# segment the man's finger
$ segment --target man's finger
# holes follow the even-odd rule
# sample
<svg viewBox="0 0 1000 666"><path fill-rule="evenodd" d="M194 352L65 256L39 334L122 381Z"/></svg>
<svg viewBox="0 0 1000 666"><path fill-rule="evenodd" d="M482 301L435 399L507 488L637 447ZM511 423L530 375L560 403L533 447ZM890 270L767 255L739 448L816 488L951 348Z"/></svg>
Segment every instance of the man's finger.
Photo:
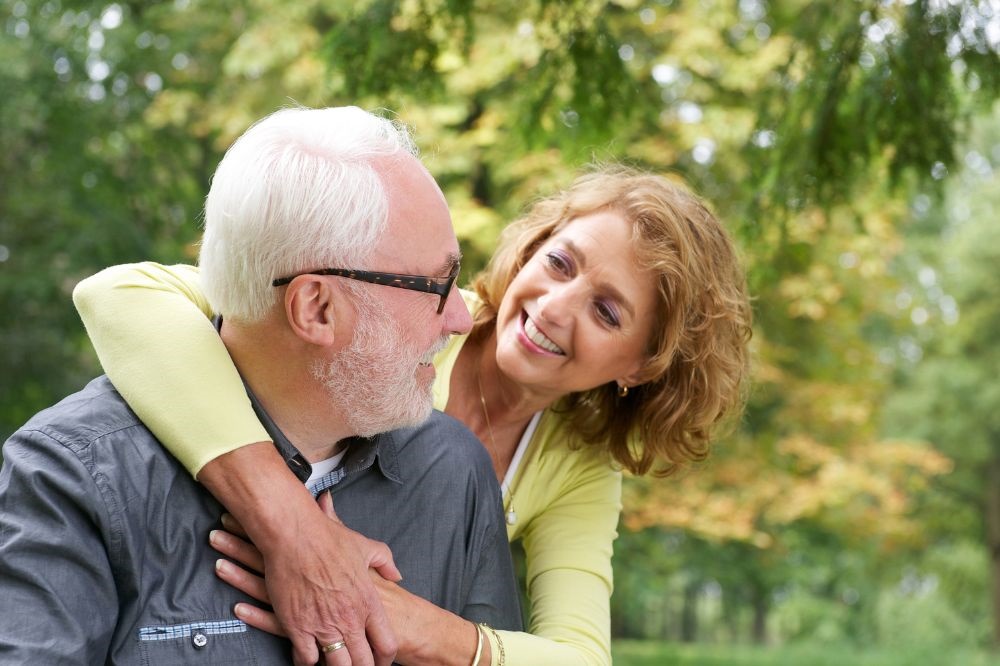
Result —
<svg viewBox="0 0 1000 666"><path fill-rule="evenodd" d="M296 666L314 666L322 659L322 654L316 643L315 637L305 634L300 634L288 637L292 642L292 652L293 664Z"/></svg>
<svg viewBox="0 0 1000 666"><path fill-rule="evenodd" d="M321 648L321 663L327 666L351 666L353 662L349 651L346 646L336 650L323 653Z"/></svg>
<svg viewBox="0 0 1000 666"><path fill-rule="evenodd" d="M325 664L329 666L374 666L374 660L370 646L363 631L357 631L345 636L342 640L346 643L347 648L327 653Z"/></svg>
<svg viewBox="0 0 1000 666"><path fill-rule="evenodd" d="M372 607L372 611L368 618L368 623L366 627L367 636L373 655L375 666L391 666L395 658L399 646L395 635L389 628L389 621L382 604Z"/></svg>

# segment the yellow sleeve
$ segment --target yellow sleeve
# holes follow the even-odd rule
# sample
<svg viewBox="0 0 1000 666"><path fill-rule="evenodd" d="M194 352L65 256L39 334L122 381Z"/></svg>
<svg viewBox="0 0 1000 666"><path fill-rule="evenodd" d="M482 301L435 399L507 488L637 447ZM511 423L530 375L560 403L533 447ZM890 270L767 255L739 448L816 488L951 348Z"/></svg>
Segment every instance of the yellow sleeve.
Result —
<svg viewBox="0 0 1000 666"><path fill-rule="evenodd" d="M111 267L77 284L72 297L107 375L138 416L194 477L210 460L246 444L271 440L253 411L239 375L210 319L213 312L201 291L197 268L190 266L166 266L149 262Z"/></svg>
<svg viewBox="0 0 1000 666"><path fill-rule="evenodd" d="M570 451L557 444L563 437L558 427L549 427L547 433L538 434L550 441L542 446L550 451L532 459L515 491L518 513L534 514L522 532L527 564L527 594L530 604L528 633L498 632L504 646L505 662L511 666L540 666L546 664L610 665L610 598L612 590L611 558L621 507L621 473L610 468L608 462L586 451ZM494 663L498 663L497 647L492 640Z"/></svg>

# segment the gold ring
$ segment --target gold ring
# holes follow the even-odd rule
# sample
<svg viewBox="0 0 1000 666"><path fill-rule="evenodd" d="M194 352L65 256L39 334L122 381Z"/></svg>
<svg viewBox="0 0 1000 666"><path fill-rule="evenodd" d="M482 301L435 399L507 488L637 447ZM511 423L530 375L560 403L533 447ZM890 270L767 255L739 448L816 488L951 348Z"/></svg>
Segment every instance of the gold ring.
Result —
<svg viewBox="0 0 1000 666"><path fill-rule="evenodd" d="M321 647L322 653L328 653L333 652L346 647L346 643L343 641L338 641L331 644L326 645Z"/></svg>

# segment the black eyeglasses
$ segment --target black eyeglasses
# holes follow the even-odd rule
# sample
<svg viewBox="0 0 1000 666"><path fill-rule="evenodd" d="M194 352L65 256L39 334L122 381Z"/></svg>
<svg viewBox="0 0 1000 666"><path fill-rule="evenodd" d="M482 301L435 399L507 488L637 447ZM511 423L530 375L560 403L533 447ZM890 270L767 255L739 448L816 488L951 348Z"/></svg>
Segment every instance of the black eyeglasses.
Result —
<svg viewBox="0 0 1000 666"><path fill-rule="evenodd" d="M447 277L432 277L368 271L335 268L319 269L273 280L272 286L277 287L289 284L292 280L301 275L312 275L337 276L369 283L435 294L441 298L437 311L438 315L443 312L447 299L460 271L460 263L456 261Z"/></svg>

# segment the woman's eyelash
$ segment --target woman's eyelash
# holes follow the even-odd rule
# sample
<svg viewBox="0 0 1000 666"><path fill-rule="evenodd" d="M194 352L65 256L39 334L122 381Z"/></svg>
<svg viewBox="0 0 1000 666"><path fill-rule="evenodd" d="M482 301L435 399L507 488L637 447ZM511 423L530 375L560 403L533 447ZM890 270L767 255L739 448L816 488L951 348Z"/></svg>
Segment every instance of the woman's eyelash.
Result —
<svg viewBox="0 0 1000 666"><path fill-rule="evenodd" d="M545 254L545 259L548 267L562 275L570 276L573 272L574 266L572 257L559 250L551 250ZM607 325L616 328L620 327L621 323L618 313L615 307L603 301L596 301L594 306L598 318Z"/></svg>
<svg viewBox="0 0 1000 666"><path fill-rule="evenodd" d="M613 307L603 302L597 302L595 306L599 317L607 324L616 327L620 326L620 321L617 313Z"/></svg>
<svg viewBox="0 0 1000 666"><path fill-rule="evenodd" d="M556 251L550 251L546 256L548 264L554 269L563 273L569 273L572 269L572 262L570 258L563 253Z"/></svg>

